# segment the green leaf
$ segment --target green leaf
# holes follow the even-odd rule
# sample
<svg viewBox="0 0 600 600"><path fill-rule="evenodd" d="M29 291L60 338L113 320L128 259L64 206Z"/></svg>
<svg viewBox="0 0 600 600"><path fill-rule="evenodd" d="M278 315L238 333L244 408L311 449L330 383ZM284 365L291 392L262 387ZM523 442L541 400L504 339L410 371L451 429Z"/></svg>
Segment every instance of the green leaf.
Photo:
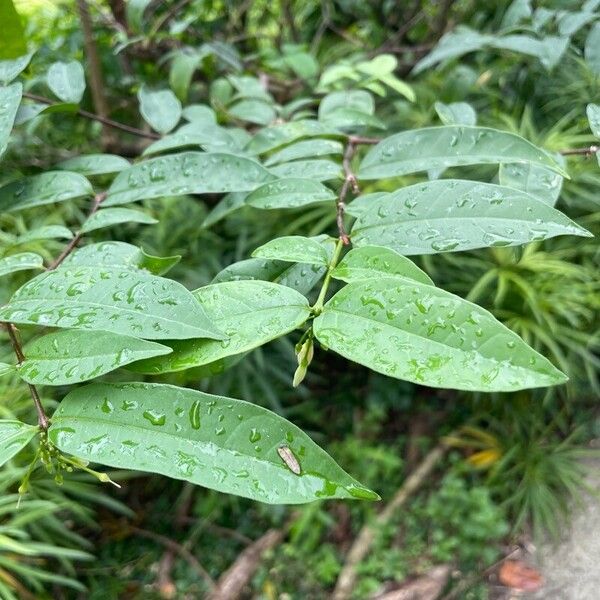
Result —
<svg viewBox="0 0 600 600"><path fill-rule="evenodd" d="M140 105L140 112L145 121L156 131L163 134L167 133L175 127L181 118L182 108L180 101L171 90L166 89L154 91L143 85L138 92L138 98Z"/></svg>
<svg viewBox="0 0 600 600"><path fill-rule="evenodd" d="M563 179L560 175L544 167L523 163L506 163L499 166L498 180L501 185L519 189L532 195L551 206L555 205L562 189Z"/></svg>
<svg viewBox="0 0 600 600"><path fill-rule="evenodd" d="M31 230L20 236L15 240L14 244L19 245L29 243L33 241L38 241L52 239L73 239L73 233L65 227L60 225L47 225L49 226L44 226Z"/></svg>
<svg viewBox="0 0 600 600"><path fill-rule="evenodd" d="M212 108L206 105L196 104L192 104L183 108L182 114L183 118L190 122L205 125L217 125L217 120L215 112Z"/></svg>
<svg viewBox="0 0 600 600"><path fill-rule="evenodd" d="M546 69L550 70L558 64L565 52L569 44L569 38L565 36L547 36L540 40L526 35L508 35L493 39L490 43L491 46L498 49L504 49L533 56L539 59Z"/></svg>
<svg viewBox="0 0 600 600"><path fill-rule="evenodd" d="M584 50L584 56L587 64L591 71L597 75L600 75L600 23L595 23L590 30L586 39Z"/></svg>
<svg viewBox="0 0 600 600"><path fill-rule="evenodd" d="M55 168L79 173L87 176L117 173L131 166L128 160L117 155L109 154L89 154L71 158L58 163Z"/></svg>
<svg viewBox="0 0 600 600"><path fill-rule="evenodd" d="M156 224L157 220L142 212L135 210L123 208L107 208L96 212L85 221L81 229L81 233L87 233L99 229L113 226L118 224L127 223Z"/></svg>
<svg viewBox="0 0 600 600"><path fill-rule="evenodd" d="M19 374L27 383L41 385L69 385L95 378L135 361L170 353L172 349L156 343L104 331L65 330L53 332L41 337L26 345L25 350L26 360L17 367Z"/></svg>
<svg viewBox="0 0 600 600"><path fill-rule="evenodd" d="M15 371L16 369L15 365L8 364L3 362L0 362L0 377L6 375Z"/></svg>
<svg viewBox="0 0 600 600"><path fill-rule="evenodd" d="M242 208L246 202L247 193L243 192L233 192L226 195L216 204L203 221L201 226L205 228L212 226L230 214Z"/></svg>
<svg viewBox="0 0 600 600"><path fill-rule="evenodd" d="M17 420L0 420L0 467L27 446L37 433L37 428L33 426L24 423Z"/></svg>
<svg viewBox="0 0 600 600"><path fill-rule="evenodd" d="M300 236L285 236L271 240L258 248L252 253L252 257L291 262L295 262L327 266L329 263L329 255L325 247L320 243L314 239Z"/></svg>
<svg viewBox="0 0 600 600"><path fill-rule="evenodd" d="M134 33L141 33L143 30L143 18L145 10L150 4L152 0L129 0L125 5L127 23Z"/></svg>
<svg viewBox="0 0 600 600"><path fill-rule="evenodd" d="M178 98L184 103L187 98L189 89L194 73L199 66L203 57L201 53L185 49L177 52L172 61L169 72L169 82L172 89Z"/></svg>
<svg viewBox="0 0 600 600"><path fill-rule="evenodd" d="M35 118L42 114L69 113L75 113L78 109L78 105L73 103L56 103L51 105L40 103L29 103L22 102L17 111L15 119L15 125L19 125Z"/></svg>
<svg viewBox="0 0 600 600"><path fill-rule="evenodd" d="M476 126L477 116L475 111L471 105L465 102L458 102L447 104L440 102L436 102L434 105L436 111L440 119L444 125L459 125Z"/></svg>
<svg viewBox="0 0 600 600"><path fill-rule="evenodd" d="M67 62L56 62L51 65L48 71L46 79L48 87L59 99L66 103L79 103L82 99L86 84L84 70L81 64L77 61L71 61Z"/></svg>
<svg viewBox="0 0 600 600"><path fill-rule="evenodd" d="M222 358L247 352L292 331L307 321L310 315L310 310L307 299L302 295L289 287L264 281L243 280L239 281L213 284L196 290L194 294L206 311L211 322L228 336L227 340L219 341L200 339L168 343L174 350L170 356L146 360L131 366L134 371L152 374L184 370L193 367L210 364Z"/></svg>
<svg viewBox="0 0 600 600"><path fill-rule="evenodd" d="M391 194L384 192L375 192L373 193L361 195L354 199L346 208L345 213L355 217L360 216L363 212L367 211L372 204L377 200L389 197Z"/></svg>
<svg viewBox="0 0 600 600"><path fill-rule="evenodd" d="M330 112L322 119L324 123L343 130L353 130L365 128L386 129L386 125L381 120L374 116L353 109L341 108L334 111Z"/></svg>
<svg viewBox="0 0 600 600"><path fill-rule="evenodd" d="M14 59L23 55L27 51L24 31L19 14L16 11L12 0L0 0L0 23L2 23L2 43L0 46L0 59Z"/></svg>
<svg viewBox="0 0 600 600"><path fill-rule="evenodd" d="M14 124L15 118L22 96L22 83L15 83L5 87L0 87L0 158L4 153L8 144L8 140Z"/></svg>
<svg viewBox="0 0 600 600"><path fill-rule="evenodd" d="M197 149L199 147L209 152L228 152L239 153L234 138L230 135L222 128L210 125L212 126L203 126L203 131L183 131L189 126L184 126L172 134L167 135L151 144L143 151L142 156L148 156L168 152L175 149L190 148ZM197 128L196 123L190 124Z"/></svg>
<svg viewBox="0 0 600 600"><path fill-rule="evenodd" d="M364 246L366 247L352 249L330 274L335 278L349 283L368 280L373 281L383 277L391 278L395 277L412 279L426 285L435 285L426 273L419 268L410 260L391 249L377 246Z"/></svg>
<svg viewBox="0 0 600 600"><path fill-rule="evenodd" d="M208 319L202 307L191 293L179 283L140 271L106 266L69 266L42 274L29 281L14 294L7 305L0 307L0 320L45 326L91 330L102 330L149 339L185 339L197 337L208 337L214 339L224 339L221 333L215 329Z"/></svg>
<svg viewBox="0 0 600 600"><path fill-rule="evenodd" d="M347 285L328 302L313 324L314 334L323 345L349 359L386 375L428 386L476 391L509 391L560 384L567 380L566 376L484 309L438 288L413 281L381 278L374 282L360 282Z"/></svg>
<svg viewBox="0 0 600 600"><path fill-rule="evenodd" d="M301 160L278 164L269 168L270 172L280 178L301 178L312 179L318 181L323 181L337 179L342 176L342 171L341 166L329 160L319 159L313 160Z"/></svg>
<svg viewBox="0 0 600 600"><path fill-rule="evenodd" d="M274 121L277 115L272 105L261 100L255 99L244 99L227 108L230 116L243 121L260 125L267 125Z"/></svg>
<svg viewBox="0 0 600 600"><path fill-rule="evenodd" d="M157 257L148 254L142 249L127 243L114 241L91 244L77 250L65 259L62 266L110 266L124 268L135 271L144 270L156 275L163 275L180 261L181 256Z"/></svg>
<svg viewBox="0 0 600 600"><path fill-rule="evenodd" d="M382 75L378 77L378 80L394 90L398 93L402 95L411 102L416 102L416 95L412 87L392 74L387 75ZM384 93L379 95L385 95Z"/></svg>
<svg viewBox="0 0 600 600"><path fill-rule="evenodd" d="M589 103L586 108L586 112L590 128L592 132L596 138L600 139L600 105Z"/></svg>
<svg viewBox="0 0 600 600"><path fill-rule="evenodd" d="M0 60L0 84L5 85L9 83L21 73L28 65L34 53L31 52L13 59Z"/></svg>
<svg viewBox="0 0 600 600"><path fill-rule="evenodd" d="M43 258L37 254L29 252L25 252L8 256L4 258L0 259L0 277L9 274L19 271L35 269L43 269Z"/></svg>
<svg viewBox="0 0 600 600"><path fill-rule="evenodd" d="M587 231L547 204L522 191L497 185L463 180L437 180L405 187L379 200L374 200L369 208L360 214L352 229L352 241L356 246L377 245L391 248L404 255L428 254L450 251L457 251L485 247L498 247L518 245L562 235L591 236Z"/></svg>
<svg viewBox="0 0 600 600"><path fill-rule="evenodd" d="M300 120L272 126L261 130L255 135L247 145L246 150L254 154L262 154L300 139L305 138L324 136L341 136L340 132L317 121L309 120Z"/></svg>
<svg viewBox="0 0 600 600"><path fill-rule="evenodd" d="M94 384L78 388L66 396L55 413L49 433L50 439L61 451L74 454L84 459L114 467L153 472L188 481L202 486L272 504L293 504L328 498L349 498L378 499L377 495L364 487L346 473L301 430L281 417L261 407L246 402L167 385L135 383L115 384ZM280 447L287 447L297 459L301 470L298 476L285 464L277 452Z"/></svg>
<svg viewBox="0 0 600 600"><path fill-rule="evenodd" d="M263 163L268 166L300 159L332 155L343 155L343 146L339 141L320 139L312 139L294 143L273 154Z"/></svg>
<svg viewBox="0 0 600 600"><path fill-rule="evenodd" d="M108 190L108 195L103 204L107 206L128 203L143 199L190 194L217 193L250 191L275 177L256 162L250 159L223 153L184 152L148 160L137 164L119 173ZM0 188L0 207L2 197Z"/></svg>
<svg viewBox="0 0 600 600"><path fill-rule="evenodd" d="M267 209L294 208L318 203L333 202L337 196L328 188L317 181L309 179L289 178L279 180L265 184L249 194L246 199L246 203L256 208Z"/></svg>
<svg viewBox="0 0 600 600"><path fill-rule="evenodd" d="M93 188L87 179L79 174L66 171L47 171L47 172L17 180L0 187L0 212L12 212L34 207L93 195Z"/></svg>
<svg viewBox="0 0 600 600"><path fill-rule="evenodd" d="M347 91L335 91L328 94L321 100L318 112L319 120L324 120L331 114L340 109L351 109L369 115L373 115L375 111L375 104L372 96L369 92L362 90L349 90Z"/></svg>
<svg viewBox="0 0 600 600"><path fill-rule="evenodd" d="M300 263L292 264L286 261L270 260L251 258L230 265L217 274L211 283L217 283L233 281L256 280L271 281L294 289L302 294L307 295L324 275L326 270L325 266Z"/></svg>
<svg viewBox="0 0 600 600"><path fill-rule="evenodd" d="M465 165L513 162L525 162L547 167L568 178L562 167L547 153L516 134L483 127L453 126L441 126L401 132L383 140L369 151L360 164L358 176L363 179L389 178L431 169Z"/></svg>

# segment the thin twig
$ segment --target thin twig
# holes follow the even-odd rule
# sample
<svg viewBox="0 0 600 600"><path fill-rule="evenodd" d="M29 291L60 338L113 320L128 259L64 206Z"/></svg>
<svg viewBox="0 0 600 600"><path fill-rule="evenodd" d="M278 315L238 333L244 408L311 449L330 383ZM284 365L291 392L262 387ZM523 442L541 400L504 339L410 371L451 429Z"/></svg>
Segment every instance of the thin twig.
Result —
<svg viewBox="0 0 600 600"><path fill-rule="evenodd" d="M54 270L73 252L79 243L83 235L83 231L80 229L67 245L57 258L48 268L48 270ZM103 192L96 195L89 214L87 218L88 219L97 212L102 202L106 197L107 193Z"/></svg>
<svg viewBox="0 0 600 600"><path fill-rule="evenodd" d="M205 582L207 586L211 591L215 589L215 583L210 575L191 552L182 545L167 537L157 533L135 527L130 527L130 530L138 536L148 538L161 544L167 548L172 550L187 562L190 566Z"/></svg>
<svg viewBox="0 0 600 600"><path fill-rule="evenodd" d="M596 145L594 145L584 148L572 149L568 149L560 150L559 153L564 156L575 155L582 155L588 157L600 151L600 146Z"/></svg>
<svg viewBox="0 0 600 600"><path fill-rule="evenodd" d="M101 116L79 108L76 113L91 120L94 120L106 125L137 136L155 140L160 139L160 135L153 132L145 131ZM24 92L23 97L45 104L52 106L52 105L59 104L48 98L35 94Z"/></svg>
<svg viewBox="0 0 600 600"><path fill-rule="evenodd" d="M356 145L374 145L378 144L381 140L381 138L363 137L362 136L350 135L348 138L349 143Z"/></svg>
<svg viewBox="0 0 600 600"><path fill-rule="evenodd" d="M344 180L338 197L336 203L336 220L338 229L339 237L342 241L344 245L349 245L350 239L345 229L344 222L345 207L346 207L345 201L350 188L356 195L360 192L356 178L351 167L351 160L354 154L356 147L355 143L349 140L345 150L342 163L344 174Z"/></svg>
<svg viewBox="0 0 600 600"><path fill-rule="evenodd" d="M28 383L29 390L37 413L39 427L45 432L49 426L49 420L44 410L37 388L33 385ZM18 364L22 364L25 360L25 358L16 328L13 324L7 322L5 325L14 351L17 358Z"/></svg>
<svg viewBox="0 0 600 600"><path fill-rule="evenodd" d="M156 21L148 37L152 37L167 23L182 9L192 1L190 0L179 0L181 1L171 7L171 9L166 12L160 17Z"/></svg>

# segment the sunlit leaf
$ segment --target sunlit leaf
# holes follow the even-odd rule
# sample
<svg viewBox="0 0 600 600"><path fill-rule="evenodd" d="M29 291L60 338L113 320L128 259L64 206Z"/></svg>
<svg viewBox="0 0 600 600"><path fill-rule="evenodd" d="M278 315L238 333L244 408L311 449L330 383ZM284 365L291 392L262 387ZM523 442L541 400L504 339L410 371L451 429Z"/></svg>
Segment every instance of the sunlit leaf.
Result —
<svg viewBox="0 0 600 600"><path fill-rule="evenodd" d="M94 384L79 388L67 395L55 413L49 435L52 442L61 450L84 459L114 467L152 472L187 481L213 489L269 503L294 504L329 498L350 498L375 499L379 497L347 474L301 430L281 417L261 407L239 400L206 394L198 391L159 384L127 383L123 384ZM277 451L281 447L287 447L296 457L301 469L298 476L283 462Z"/></svg>
<svg viewBox="0 0 600 600"><path fill-rule="evenodd" d="M375 282L366 281L347 285L326 304L322 313L315 319L313 327L315 335L324 346L356 362L386 375L432 387L487 391L509 391L564 383L568 379L546 359L528 346L515 334L482 308L434 286L421 284L416 281L380 278Z"/></svg>
<svg viewBox="0 0 600 600"><path fill-rule="evenodd" d="M0 0L0 22L2 25L2 44L0 44L0 59L15 59L25 54L27 50L24 29L19 15L16 10L12 0Z"/></svg>

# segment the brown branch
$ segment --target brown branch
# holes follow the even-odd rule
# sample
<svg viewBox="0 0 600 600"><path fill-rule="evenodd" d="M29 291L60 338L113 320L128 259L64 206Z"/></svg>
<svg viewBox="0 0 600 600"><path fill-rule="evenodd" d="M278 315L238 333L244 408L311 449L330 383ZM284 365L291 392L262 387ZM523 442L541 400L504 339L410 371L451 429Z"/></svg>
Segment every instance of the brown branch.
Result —
<svg viewBox="0 0 600 600"><path fill-rule="evenodd" d="M357 567L370 550L376 538L377 531L388 522L399 508L404 505L410 496L425 482L445 453L447 448L442 442L431 450L417 468L408 477L392 499L375 519L373 524L367 524L363 526L347 554L345 563L339 575L333 595L331 600L347 600L351 595L357 575Z"/></svg>
<svg viewBox="0 0 600 600"><path fill-rule="evenodd" d="M338 197L336 201L336 221L338 229L339 238L345 245L349 245L350 239L345 229L344 222L344 217L346 205L345 201L350 188L356 195L360 192L356 178L351 167L351 160L354 154L356 147L355 143L349 139L345 150L342 163L344 174L344 180Z"/></svg>
<svg viewBox="0 0 600 600"><path fill-rule="evenodd" d="M48 268L48 270L54 270L73 252L81 240L83 233L80 229L75 235L52 264ZM89 214L87 218L89 219L92 215L96 213L107 194L106 192L101 192L103 193L96 194Z"/></svg>
<svg viewBox="0 0 600 600"><path fill-rule="evenodd" d="M148 132L113 120L113 119L102 117L103 116L79 108L76 112L81 116L101 123L130 134L155 140L160 139L161 136L153 132ZM52 106L52 105L59 104L48 98L35 94L27 92L24 92L22 96L38 102Z"/></svg>
<svg viewBox="0 0 600 600"><path fill-rule="evenodd" d="M350 144L357 145L374 145L378 144L381 140L381 138L363 137L361 136L351 135L347 137Z"/></svg>
<svg viewBox="0 0 600 600"><path fill-rule="evenodd" d="M182 9L192 1L190 0L181 0L173 6L166 12L162 16L158 18L153 26L149 36L150 38L154 35L167 23Z"/></svg>
<svg viewBox="0 0 600 600"><path fill-rule="evenodd" d="M212 593L208 596L207 600L237 600L242 593L244 588L249 582L259 566L263 554L281 543L288 528L282 529L272 529L268 531L264 535L242 551L231 567L221 575L217 584Z"/></svg>
<svg viewBox="0 0 600 600"><path fill-rule="evenodd" d="M42 405L40 397L36 387L34 385L27 383L37 414L39 427L44 431L47 431L49 424L49 420ZM5 325L15 354L17 358L18 364L22 364L25 360L25 358L16 328L13 324L7 322Z"/></svg>
<svg viewBox="0 0 600 600"><path fill-rule="evenodd" d="M560 150L559 153L564 156L577 155L582 155L588 157L600 151L600 146L596 145L594 145L584 148L572 149L568 149Z"/></svg>
<svg viewBox="0 0 600 600"><path fill-rule="evenodd" d="M157 542L170 549L184 559L197 574L203 579L210 590L215 589L215 583L210 575L191 552L182 545L167 537L157 533L135 527L130 527L130 531L141 537L147 538Z"/></svg>

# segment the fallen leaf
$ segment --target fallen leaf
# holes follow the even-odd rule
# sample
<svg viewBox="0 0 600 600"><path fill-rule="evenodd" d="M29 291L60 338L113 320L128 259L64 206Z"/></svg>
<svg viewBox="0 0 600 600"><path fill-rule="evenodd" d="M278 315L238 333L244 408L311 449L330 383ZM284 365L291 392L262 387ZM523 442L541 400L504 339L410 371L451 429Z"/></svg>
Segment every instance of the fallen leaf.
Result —
<svg viewBox="0 0 600 600"><path fill-rule="evenodd" d="M507 560L501 565L498 575L499 581L505 586L521 591L535 591L541 588L544 582L542 576L539 571L523 562L516 560Z"/></svg>

